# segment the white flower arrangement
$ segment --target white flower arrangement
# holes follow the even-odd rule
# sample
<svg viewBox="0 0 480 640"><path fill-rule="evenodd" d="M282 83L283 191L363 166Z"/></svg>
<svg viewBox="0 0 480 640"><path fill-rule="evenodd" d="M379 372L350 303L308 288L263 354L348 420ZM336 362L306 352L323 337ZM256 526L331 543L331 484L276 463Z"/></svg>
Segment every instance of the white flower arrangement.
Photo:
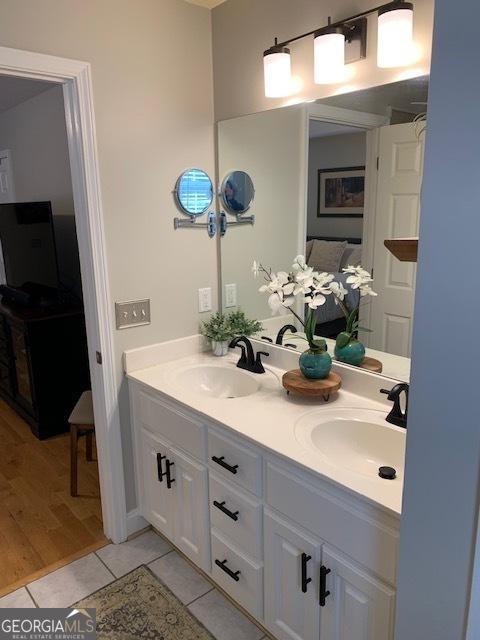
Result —
<svg viewBox="0 0 480 640"><path fill-rule="evenodd" d="M339 282L335 281L333 274L325 272L318 272L306 264L304 256L300 255L295 258L290 272L280 271L275 273L270 269L255 261L252 266L252 271L255 278L262 272L266 282L259 288L260 292L269 294L268 303L273 315L277 313L288 312L292 313L303 326L309 346L311 351L321 351L327 349L324 339L315 339L316 317L315 310L326 302L326 296L333 295L335 299L335 303L340 305L345 316L347 325L346 330L339 337L343 334L343 341L349 336L346 343L354 337L360 328L358 322L359 302L354 309L348 309L345 299L349 291ZM371 288L372 279L369 272L359 266L347 266L342 272L349 274L345 282L353 289L358 289L361 297L378 295ZM292 308L295 299L298 295L303 296L303 301L309 307L304 321Z"/></svg>

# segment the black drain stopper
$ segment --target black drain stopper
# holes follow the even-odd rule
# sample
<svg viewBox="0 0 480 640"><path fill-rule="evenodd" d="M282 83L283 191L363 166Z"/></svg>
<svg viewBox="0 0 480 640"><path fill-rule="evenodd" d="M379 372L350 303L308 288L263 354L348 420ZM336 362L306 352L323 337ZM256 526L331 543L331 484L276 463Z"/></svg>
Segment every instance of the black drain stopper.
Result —
<svg viewBox="0 0 480 640"><path fill-rule="evenodd" d="M396 471L393 467L385 466L381 466L380 468L379 466L378 474L381 478L385 479L392 480L396 478Z"/></svg>

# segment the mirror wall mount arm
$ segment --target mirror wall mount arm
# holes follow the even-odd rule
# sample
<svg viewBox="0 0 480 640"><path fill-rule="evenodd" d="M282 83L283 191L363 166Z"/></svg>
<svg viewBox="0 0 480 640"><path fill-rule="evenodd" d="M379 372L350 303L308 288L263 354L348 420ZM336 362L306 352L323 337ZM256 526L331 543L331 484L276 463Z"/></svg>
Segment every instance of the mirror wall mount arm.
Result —
<svg viewBox="0 0 480 640"><path fill-rule="evenodd" d="M174 219L174 229L177 230L182 228L201 229L206 229L209 237L212 238L216 235L217 229L217 224L216 215L213 211L208 213L208 223L198 223L195 216L191 216L187 219L176 217Z"/></svg>
<svg viewBox="0 0 480 640"><path fill-rule="evenodd" d="M377 12L381 13L385 10L395 8L395 5L400 5L405 4L404 0L393 0L393 1L377 6L331 24L330 17L328 20L328 24L322 27L318 27L312 30L279 43L275 40L275 48L282 48L287 46L292 43L315 34L323 29L341 27L343 27L349 23Z"/></svg>
<svg viewBox="0 0 480 640"><path fill-rule="evenodd" d="M254 225L255 221L255 215L243 216L237 216L237 220L233 221L228 220L225 212L221 211L219 215L219 231L222 238L226 233L227 229L231 226L245 225L247 224Z"/></svg>

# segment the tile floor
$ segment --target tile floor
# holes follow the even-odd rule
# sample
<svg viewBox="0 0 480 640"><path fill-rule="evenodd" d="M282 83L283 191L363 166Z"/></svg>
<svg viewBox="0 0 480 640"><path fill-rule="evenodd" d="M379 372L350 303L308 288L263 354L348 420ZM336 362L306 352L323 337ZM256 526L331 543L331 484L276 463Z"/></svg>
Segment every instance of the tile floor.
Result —
<svg viewBox="0 0 480 640"><path fill-rule="evenodd" d="M262 640L266 638L262 630L257 627L236 608L162 538L150 530L131 540L119 545L110 544L43 577L12 593L0 598L0 608L11 607L26 608L35 606L40 607L67 607L91 594L121 576L145 563L171 590L203 624L217 640Z"/></svg>

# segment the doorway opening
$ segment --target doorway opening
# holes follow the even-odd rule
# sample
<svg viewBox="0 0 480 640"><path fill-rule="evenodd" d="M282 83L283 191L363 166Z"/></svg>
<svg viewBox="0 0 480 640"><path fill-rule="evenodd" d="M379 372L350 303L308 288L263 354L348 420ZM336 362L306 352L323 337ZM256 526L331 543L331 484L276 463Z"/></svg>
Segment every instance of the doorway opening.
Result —
<svg viewBox="0 0 480 640"><path fill-rule="evenodd" d="M12 143L0 141L1 159L0 202L17 231L9 230L1 247L0 284L4 285L2 302L15 308L13 313L20 315L19 307L23 306L24 320L30 322L33 309L42 311L42 320L31 333L7 329L9 368L0 368L1 378L7 372L10 395L3 391L0 407L0 422L18 447L9 471L20 476L16 488L23 487L39 513L21 521L32 542L36 530L35 547L41 566L36 573L47 573L107 541L120 542L127 538L127 520L112 330L113 326L105 252L105 241L98 171L90 64L82 62L0 47L0 80L10 83L11 91L5 95L14 96L17 104L4 104L5 112L16 107L24 96L23 103L56 95L58 111L53 121L61 121L66 135L66 166L53 170L53 135L43 144L37 169L29 169L35 188L25 196L20 151L17 164ZM40 405L52 380L48 374L48 364L66 367L67 375L57 377L57 402L50 400L46 404L62 411L40 420ZM79 440L76 497L70 472L69 417L79 398L83 398L70 422L75 418L77 435L91 434ZM26 579L27 566L14 568L19 553L7 553L10 573L17 571L17 581L0 588L4 594ZM52 183L48 194L45 189L48 180L65 176L66 167L70 182L70 206L65 192L58 198ZM49 337L42 337L39 326L51 317L60 328ZM47 362L36 377L32 364L33 358ZM15 522L15 517L6 513L0 495L0 506L6 523ZM57 480L48 488L47 470L57 472ZM95 429L95 447L90 423L85 421L85 405ZM21 239L22 252L13 252L14 238ZM0 445L7 451L14 447L1 435ZM23 272L10 255L23 256ZM33 477L22 478L17 468L23 466ZM49 498L56 511L52 516L45 507ZM50 541L54 537L59 557L56 561ZM26 469L27 453L37 461ZM10 488L2 481L2 494L9 495ZM84 529L79 528L74 518L84 519ZM54 531L59 521L66 530ZM26 508L17 517L32 514ZM20 452L23 437L26 450ZM36 233L25 232L35 226ZM15 343L17 358L12 356Z"/></svg>

